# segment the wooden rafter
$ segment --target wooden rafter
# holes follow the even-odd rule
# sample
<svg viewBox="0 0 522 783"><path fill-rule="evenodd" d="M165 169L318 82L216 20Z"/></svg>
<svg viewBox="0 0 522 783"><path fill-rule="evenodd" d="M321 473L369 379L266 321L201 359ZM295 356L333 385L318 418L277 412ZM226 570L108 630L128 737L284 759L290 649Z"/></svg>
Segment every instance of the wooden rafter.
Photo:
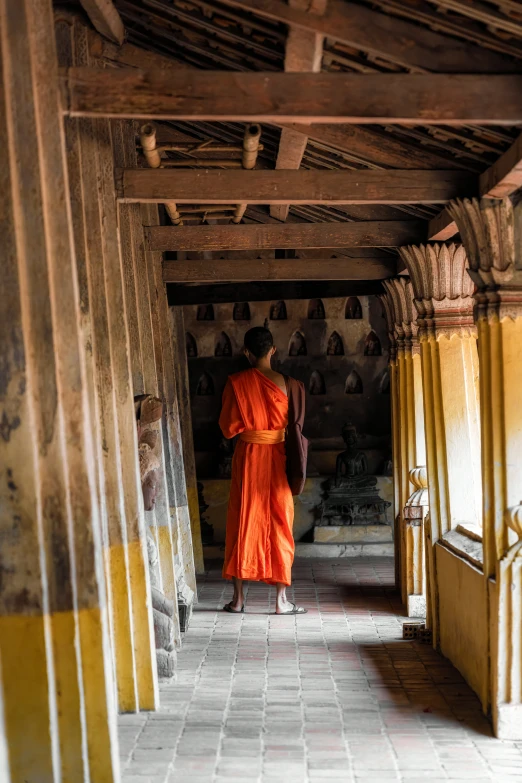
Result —
<svg viewBox="0 0 522 783"><path fill-rule="evenodd" d="M522 187L522 133L506 152L479 177L479 196L489 198L504 198L510 196ZM446 210L442 210L438 215L429 222L428 236L431 241L446 241L459 232L457 225Z"/></svg>
<svg viewBox="0 0 522 783"><path fill-rule="evenodd" d="M120 46L123 44L125 33L124 25L118 12L112 0L80 0L82 6L95 28L101 35Z"/></svg>
<svg viewBox="0 0 522 783"><path fill-rule="evenodd" d="M477 195L477 176L462 171L358 170L315 170L283 171L265 170L253 171L231 170L178 170L158 169L126 169L121 172L121 199L128 202L157 202L174 201L179 204L228 204L247 201L252 204L286 205L291 204L430 204L449 202L452 198Z"/></svg>
<svg viewBox="0 0 522 783"><path fill-rule="evenodd" d="M261 301L320 298L330 298L348 296L358 296L382 293L383 289L380 281L341 281L311 281L273 282L275 281L241 283L188 285L178 284L167 284L167 294L169 305L183 305L213 303L227 303L237 301Z"/></svg>
<svg viewBox="0 0 522 783"><path fill-rule="evenodd" d="M385 14L345 0L330 0L326 13L322 16L312 15L291 7L281 0L224 0L226 4L272 20L318 33L360 51L367 52L407 68L414 66L423 71L454 73L507 73L520 72L522 65L493 52L426 29L399 18Z"/></svg>
<svg viewBox="0 0 522 783"><path fill-rule="evenodd" d="M120 69L71 68L66 71L64 82L64 109L71 116L183 119L195 121L309 122L408 124L482 125L486 124L506 126L522 123L522 76L487 76L415 74L319 74L182 71L170 73Z"/></svg>
<svg viewBox="0 0 522 783"><path fill-rule="evenodd" d="M426 225L424 221L372 221L353 223L298 223L258 225L227 225L171 227L167 226L149 227L146 231L148 239L149 249L161 251L228 250L251 250L277 248L296 248L395 247L407 244L415 244L426 240Z"/></svg>
<svg viewBox="0 0 522 783"><path fill-rule="evenodd" d="M358 258L314 259L227 259L168 261L163 264L163 281L168 282L223 282L228 281L247 282L253 280L273 280L278 281L301 280L379 280L391 277L396 274L397 265L395 259L390 256L389 260L368 257Z"/></svg>

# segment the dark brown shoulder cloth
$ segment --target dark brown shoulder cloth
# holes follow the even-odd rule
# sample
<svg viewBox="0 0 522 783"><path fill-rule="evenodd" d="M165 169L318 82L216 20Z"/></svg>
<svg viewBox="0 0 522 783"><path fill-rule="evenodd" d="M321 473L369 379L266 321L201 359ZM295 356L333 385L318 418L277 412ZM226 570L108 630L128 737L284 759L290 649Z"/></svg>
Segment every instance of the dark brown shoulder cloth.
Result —
<svg viewBox="0 0 522 783"><path fill-rule="evenodd" d="M285 442L286 452L286 472L290 488L294 496L301 494L303 490L306 477L306 472L308 448L308 440L302 435L305 413L305 389L303 383L295 379L284 375L288 398L288 423Z"/></svg>

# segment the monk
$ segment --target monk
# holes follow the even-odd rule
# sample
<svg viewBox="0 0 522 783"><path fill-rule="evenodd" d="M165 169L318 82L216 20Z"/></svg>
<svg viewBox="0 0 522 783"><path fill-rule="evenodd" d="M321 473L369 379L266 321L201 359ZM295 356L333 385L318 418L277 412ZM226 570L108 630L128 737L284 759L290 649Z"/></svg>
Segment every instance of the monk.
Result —
<svg viewBox="0 0 522 783"><path fill-rule="evenodd" d="M292 494L286 476L285 431L288 421L288 399L284 376L272 369L271 362L275 349L271 332L265 327L254 327L247 332L244 339L244 352L253 368L230 376L224 389L222 410L219 423L224 436L229 439L239 435L232 465L231 488L227 519L225 557L223 576L234 582L234 597L224 608L224 612L239 613L244 611L243 580L262 581L277 587L276 614L304 614L307 610L288 601L285 588L291 584L291 571L295 548L292 531L294 510Z"/></svg>

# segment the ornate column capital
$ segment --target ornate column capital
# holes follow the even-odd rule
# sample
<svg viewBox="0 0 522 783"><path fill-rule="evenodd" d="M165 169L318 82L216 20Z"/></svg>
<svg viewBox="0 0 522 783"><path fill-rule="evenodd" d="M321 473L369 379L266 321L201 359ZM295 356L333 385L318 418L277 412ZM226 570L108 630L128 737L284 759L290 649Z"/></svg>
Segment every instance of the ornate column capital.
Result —
<svg viewBox="0 0 522 783"><path fill-rule="evenodd" d="M400 248L400 254L409 272L413 288L415 306L419 314L418 323L422 334L431 331L437 334L451 334L464 331L470 333L474 332L473 315L473 282L467 273L468 263L465 250L462 245L431 244L433 245L408 246Z"/></svg>
<svg viewBox="0 0 522 783"><path fill-rule="evenodd" d="M415 352L419 351L417 313L414 304L414 298L412 285L410 279L404 275L394 278L384 280L383 284L390 302L394 321L394 331L396 336L398 351L410 348Z"/></svg>
<svg viewBox="0 0 522 783"><path fill-rule="evenodd" d="M478 289L475 295L478 313L494 314L500 317L522 315L522 269L517 269L517 252L519 257L519 266L522 244L522 202L515 206L510 198L501 199L474 198L453 200L447 208L457 224L469 258L469 274Z"/></svg>

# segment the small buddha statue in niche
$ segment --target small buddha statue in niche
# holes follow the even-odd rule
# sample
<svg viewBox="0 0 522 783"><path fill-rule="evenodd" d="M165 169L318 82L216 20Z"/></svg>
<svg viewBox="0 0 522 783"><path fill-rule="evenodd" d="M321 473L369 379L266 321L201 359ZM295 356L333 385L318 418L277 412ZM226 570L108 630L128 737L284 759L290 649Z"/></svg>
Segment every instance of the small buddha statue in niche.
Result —
<svg viewBox="0 0 522 783"><path fill-rule="evenodd" d="M158 677L169 678L174 675L176 660L174 626L174 603L165 596L161 588L159 557L156 542L151 532L147 530L147 550L149 567ZM159 432L152 428L162 417L162 401L150 395L141 395L135 398L135 407L137 422L140 478L145 511L149 512L154 510L158 491L160 462L154 451L158 442Z"/></svg>
<svg viewBox="0 0 522 783"><path fill-rule="evenodd" d="M375 332L372 330L368 335L365 342L364 355L367 356L381 356L382 354L381 344L379 339Z"/></svg>
<svg viewBox="0 0 522 783"><path fill-rule="evenodd" d="M328 340L327 351L327 356L337 356L344 355L344 348L342 339L338 332L334 331Z"/></svg>
<svg viewBox="0 0 522 783"><path fill-rule="evenodd" d="M287 313L285 301L281 300L271 306L270 317L271 320L287 320Z"/></svg>
<svg viewBox="0 0 522 783"><path fill-rule="evenodd" d="M336 473L335 482L336 486L340 486L347 479L362 475L367 474L368 468L366 455L362 452L357 450L357 439L358 441L356 426L349 422L344 424L342 431L342 436L347 449L339 454L336 461Z"/></svg>

